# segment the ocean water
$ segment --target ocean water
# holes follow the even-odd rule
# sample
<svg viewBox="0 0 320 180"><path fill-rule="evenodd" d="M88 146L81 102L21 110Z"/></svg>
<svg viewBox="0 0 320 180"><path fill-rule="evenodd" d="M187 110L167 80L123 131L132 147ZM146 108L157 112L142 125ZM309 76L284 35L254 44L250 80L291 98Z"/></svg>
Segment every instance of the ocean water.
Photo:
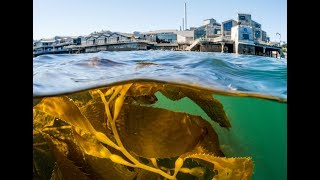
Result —
<svg viewBox="0 0 320 180"><path fill-rule="evenodd" d="M119 117L115 123L120 139L130 154L138 154L144 164L150 165L146 159L154 157L159 165L172 170L167 173L173 175L178 156L188 153L205 153L216 157L239 158L239 164L231 161L221 169L216 170L219 161L210 157L185 159L182 168L200 168L203 174L191 174L181 170L177 175L177 179L202 179L223 178L236 179L235 172L249 172L250 168L238 165L249 160L253 165L252 174L241 176L245 179L259 180L264 179L286 179L287 159L287 60L256 56L199 52L147 51L129 51L127 52L103 52L88 54L71 55L67 54L39 56L33 59L34 67L34 178L47 179L60 177L86 176L92 179L107 179L111 177L118 179L156 179L164 176L136 167L132 169L109 160L110 157L101 155L104 147L109 149L112 154L117 154L129 162L129 158L104 143L98 136L92 137L97 132L102 132L118 145L114 131L108 136L107 113L98 92L102 92L110 102L111 116L116 116L116 100L110 100L118 87L130 89L124 93L125 98L119 112ZM216 165L213 167L200 161L199 158ZM186 117L191 119L187 126L184 122ZM223 174L228 167L231 171L227 174ZM114 97L120 99L122 92ZM202 133L203 128L210 132ZM217 135L210 134L212 129ZM92 125L95 130L87 128ZM192 138L199 135L200 139Z"/></svg>
<svg viewBox="0 0 320 180"><path fill-rule="evenodd" d="M250 97L242 97L222 95L212 95L223 104L225 111L231 122L232 128L228 131L214 123L211 124L219 135L220 146L227 157L252 157L254 162L254 171L251 179L256 180L278 179L280 180L287 179L287 107L286 103L258 98ZM160 94L158 94L159 103L155 104L156 107L163 107L182 112L187 112L194 115L200 115L206 120L210 121L206 113L189 99L184 99L178 102L173 102ZM161 104L159 100L163 100Z"/></svg>

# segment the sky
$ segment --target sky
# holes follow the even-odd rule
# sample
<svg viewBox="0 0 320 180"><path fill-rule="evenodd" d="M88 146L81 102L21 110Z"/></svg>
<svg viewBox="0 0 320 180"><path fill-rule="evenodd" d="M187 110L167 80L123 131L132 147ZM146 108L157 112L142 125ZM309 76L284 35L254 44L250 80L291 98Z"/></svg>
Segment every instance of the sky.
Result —
<svg viewBox="0 0 320 180"><path fill-rule="evenodd" d="M187 23L188 27L198 27L202 25L204 19L212 18L216 19L218 23L231 19L237 20L237 13L247 13L251 14L253 20L261 24L263 30L265 30L272 41L287 41L287 0L33 0L33 39L49 38L56 36L72 36L87 35L95 31L108 30L115 32L120 32L131 33L135 31L145 32L153 30L168 29L175 29L179 30L182 25L182 19L184 16L184 3L187 2Z"/></svg>

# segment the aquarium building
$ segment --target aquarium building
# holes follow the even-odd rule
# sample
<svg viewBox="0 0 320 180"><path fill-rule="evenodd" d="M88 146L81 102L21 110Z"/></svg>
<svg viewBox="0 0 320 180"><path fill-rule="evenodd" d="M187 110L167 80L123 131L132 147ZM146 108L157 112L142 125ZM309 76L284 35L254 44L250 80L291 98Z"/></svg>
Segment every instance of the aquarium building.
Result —
<svg viewBox="0 0 320 180"><path fill-rule="evenodd" d="M227 52L232 53L247 54L269 56L276 54L276 57L284 57L280 47L270 44L266 31L262 30L262 26L259 22L252 20L251 14L238 13L237 21L232 19L222 22L221 25L213 18L204 20L203 22L203 26L194 29L194 42L188 47L184 50L196 51L217 52Z"/></svg>

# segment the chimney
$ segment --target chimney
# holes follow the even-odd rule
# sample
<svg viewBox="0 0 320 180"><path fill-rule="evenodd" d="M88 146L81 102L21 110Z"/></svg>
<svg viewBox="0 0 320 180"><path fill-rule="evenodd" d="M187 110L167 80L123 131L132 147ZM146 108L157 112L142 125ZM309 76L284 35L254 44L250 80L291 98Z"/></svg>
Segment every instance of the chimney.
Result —
<svg viewBox="0 0 320 180"><path fill-rule="evenodd" d="M184 18L182 18L182 30L184 30Z"/></svg>
<svg viewBox="0 0 320 180"><path fill-rule="evenodd" d="M185 13L185 28L187 31L187 15L186 2L184 7Z"/></svg>

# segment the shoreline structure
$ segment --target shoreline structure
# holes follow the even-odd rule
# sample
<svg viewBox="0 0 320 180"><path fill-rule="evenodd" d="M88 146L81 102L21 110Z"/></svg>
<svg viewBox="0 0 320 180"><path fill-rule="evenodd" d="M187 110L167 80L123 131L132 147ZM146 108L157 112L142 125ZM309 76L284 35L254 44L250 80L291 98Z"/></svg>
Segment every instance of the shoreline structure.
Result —
<svg viewBox="0 0 320 180"><path fill-rule="evenodd" d="M215 52L230 53L245 54L283 58L287 56L283 51L281 46L281 42L271 42L266 32L261 29L261 24L251 19L251 14L242 14L238 13L238 22L232 19L219 23L214 18L205 19L202 26L198 27L190 27L188 30L186 26L179 30L160 30L145 32L140 32L136 31L132 33L126 33L106 31L94 32L86 36L79 36L75 37L65 36L59 36L49 39L33 40L33 57L45 54L59 54L66 53L70 54L87 53L103 51L120 51L143 50L162 50L185 51Z"/></svg>

